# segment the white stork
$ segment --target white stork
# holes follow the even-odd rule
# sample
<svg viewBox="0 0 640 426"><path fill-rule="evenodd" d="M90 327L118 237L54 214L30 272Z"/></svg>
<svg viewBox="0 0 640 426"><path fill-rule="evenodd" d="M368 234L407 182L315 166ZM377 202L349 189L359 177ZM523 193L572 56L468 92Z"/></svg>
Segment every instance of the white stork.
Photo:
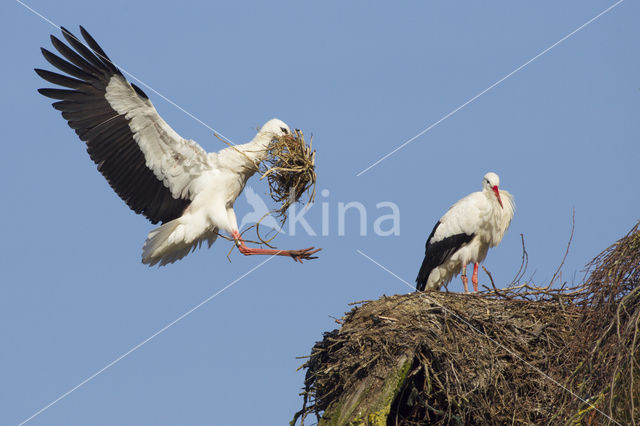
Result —
<svg viewBox="0 0 640 426"><path fill-rule="evenodd" d="M483 177L482 191L472 193L455 203L435 225L426 243L425 256L416 280L417 291L430 290L438 290L462 270L462 280L465 292L468 293L468 280L466 274L467 263L474 263L472 282L475 292L478 292L478 264L485 259L488 249L500 243L513 217L515 205L512 195L506 191L499 189L499 178L496 173L490 172Z"/></svg>
<svg viewBox="0 0 640 426"><path fill-rule="evenodd" d="M277 119L272 119L263 126L251 142L223 149L216 153L206 153L196 142L182 138L160 116L144 92L137 86L128 82L87 31L79 27L87 46L62 27L62 33L69 46L52 35L52 44L65 59L43 48L42 53L49 63L69 76L35 68L36 73L46 81L69 89L52 88L38 89L45 96L59 101L52 104L86 144L88 153L110 185L132 210L147 217L153 224L163 223L150 232L143 248L142 262L150 265L171 263L182 258L206 241L210 247L221 231L229 233L243 255L272 255L291 256L296 262L311 258L320 249L282 250L248 248L240 236L233 205L249 178L257 171L256 166L266 158L266 149L274 138L290 132L289 126Z"/></svg>

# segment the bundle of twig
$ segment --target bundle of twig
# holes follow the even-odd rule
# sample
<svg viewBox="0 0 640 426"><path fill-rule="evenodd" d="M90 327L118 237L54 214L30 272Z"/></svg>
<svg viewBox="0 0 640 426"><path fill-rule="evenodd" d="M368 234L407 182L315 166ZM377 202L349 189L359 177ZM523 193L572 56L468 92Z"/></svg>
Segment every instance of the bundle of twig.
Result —
<svg viewBox="0 0 640 426"><path fill-rule="evenodd" d="M286 210L293 204L299 201L305 193L309 194L307 205L313 202L315 195L316 174L315 169L315 152L312 148L312 138L309 142L309 146L305 143L304 136L300 130L296 129L293 133L281 136L271 142L267 151L268 157L261 165L261 179L267 178L270 190L270 195L276 203L280 203L280 207L272 212L286 220Z"/></svg>
<svg viewBox="0 0 640 426"><path fill-rule="evenodd" d="M287 209L296 202L304 202L300 200L305 194L309 194L304 206L311 204L315 198L316 175L315 170L315 152L312 148L312 139L306 144L302 131L295 129L293 133L279 136L272 141L267 150L267 158L258 166L258 170L262 175L260 179L267 179L269 186L269 193L274 202L281 204L279 207L264 214L257 223L249 228L255 227L259 242L271 247L269 243L277 236L278 231L266 239L260 234L260 223L268 216L272 214L279 218L281 227L287 219Z"/></svg>

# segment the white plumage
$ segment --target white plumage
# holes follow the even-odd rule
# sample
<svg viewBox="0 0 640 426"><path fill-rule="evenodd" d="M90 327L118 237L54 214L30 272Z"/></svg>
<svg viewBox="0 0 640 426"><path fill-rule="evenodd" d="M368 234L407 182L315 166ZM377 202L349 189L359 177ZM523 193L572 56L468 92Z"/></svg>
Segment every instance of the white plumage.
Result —
<svg viewBox="0 0 640 426"><path fill-rule="evenodd" d="M180 217L170 221L150 232L143 248L142 261L152 265L158 262L163 265L178 260L206 241L210 247L221 230L235 237L239 230L233 206L237 198L243 190L247 181L256 171L255 165L266 158L266 149L274 136L288 130L288 126L277 118L266 123L252 141L246 144L226 148L216 153L205 153L198 145L191 141L182 141L160 137L160 141L167 141L166 146L152 144L144 157L158 160L156 164L150 166L157 178L162 179L164 185L172 190L172 195L184 194L192 201ZM166 150L176 146L182 150L179 155L163 155ZM149 136L144 141L154 140ZM160 152L154 153L155 148Z"/></svg>
<svg viewBox="0 0 640 426"><path fill-rule="evenodd" d="M468 281L466 275L467 264L474 263L474 270L472 280L474 291L478 291L478 282L477 278L478 264L484 260L490 247L494 247L500 243L513 218L515 206L512 195L505 191L499 189L499 178L497 174L490 172L483 177L482 191L472 193L455 203L436 224L427 241L425 249L425 257L416 280L416 290L438 290L462 270L462 280L466 292L468 292Z"/></svg>
<svg viewBox="0 0 640 426"><path fill-rule="evenodd" d="M59 100L53 104L87 145L88 153L111 186L133 211L144 215L153 223L164 223L150 232L143 248L142 261L148 265L173 263L206 241L211 246L221 231L230 234L244 255L265 254L289 256L300 262L318 251L311 248L300 250L267 250L247 247L240 235L233 205L248 180L257 170L257 165L266 158L268 145L276 138L291 131L282 120L272 119L266 123L249 143L226 148L216 153L206 153L196 142L181 137L159 115L151 102L142 90L128 81L84 28L79 27L87 47L63 27L62 34L71 47L51 35L52 44L65 59L42 48L43 57L68 76L41 69L35 70L44 80L69 89L39 89L40 94Z"/></svg>

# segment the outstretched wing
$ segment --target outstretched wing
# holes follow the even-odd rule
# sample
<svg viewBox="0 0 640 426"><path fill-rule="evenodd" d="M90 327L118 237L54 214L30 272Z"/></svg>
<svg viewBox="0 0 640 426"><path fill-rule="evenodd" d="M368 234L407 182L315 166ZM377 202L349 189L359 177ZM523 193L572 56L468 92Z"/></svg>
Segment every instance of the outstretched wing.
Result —
<svg viewBox="0 0 640 426"><path fill-rule="evenodd" d="M79 27L87 46L62 27L62 33L69 46L52 35L50 41L63 58L43 48L42 53L47 61L66 75L40 69L34 71L46 81L68 89L53 88L39 89L42 95L58 100L53 105L86 144L88 153L110 185L132 210L145 216L153 223L169 221L180 216L191 201L193 194L192 181L205 170L210 168L205 151L195 142L182 138L161 118L148 98L140 88L128 82L87 31Z"/></svg>

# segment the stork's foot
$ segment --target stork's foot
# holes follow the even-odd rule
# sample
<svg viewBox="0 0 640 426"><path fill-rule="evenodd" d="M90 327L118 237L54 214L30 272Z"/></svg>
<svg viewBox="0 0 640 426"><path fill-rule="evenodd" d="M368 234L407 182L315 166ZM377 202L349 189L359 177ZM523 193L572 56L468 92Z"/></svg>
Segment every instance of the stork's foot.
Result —
<svg viewBox="0 0 640 426"><path fill-rule="evenodd" d="M295 261L302 263L303 260L311 260L318 258L312 255L322 250L321 248L317 249L313 247L297 250L284 250L272 249L250 248L241 242L238 244L238 248L241 253L247 256L252 255L266 255L289 256Z"/></svg>
<svg viewBox="0 0 640 426"><path fill-rule="evenodd" d="M312 255L322 250L321 248L316 249L313 247L309 247L309 248L297 250L287 250L283 252L285 253L293 258L293 260L302 263L303 260L310 260L319 258Z"/></svg>
<svg viewBox="0 0 640 426"><path fill-rule="evenodd" d="M310 260L318 258L312 255L322 250L321 248L317 249L313 247L297 250L284 250L272 249L252 248L248 247L243 240L237 231L231 234L234 238L239 251L246 256L253 255L258 255L287 256L291 257L294 261L302 263L303 260Z"/></svg>

